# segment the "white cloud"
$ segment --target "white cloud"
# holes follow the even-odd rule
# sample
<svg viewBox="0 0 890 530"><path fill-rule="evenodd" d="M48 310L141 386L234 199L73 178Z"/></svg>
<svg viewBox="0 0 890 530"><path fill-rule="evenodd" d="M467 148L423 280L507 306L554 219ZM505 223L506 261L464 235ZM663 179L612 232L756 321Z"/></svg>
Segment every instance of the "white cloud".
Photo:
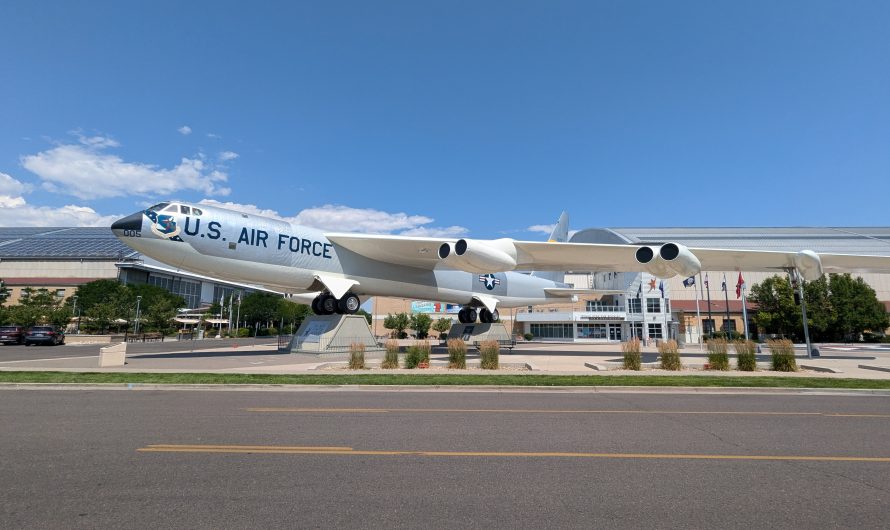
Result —
<svg viewBox="0 0 890 530"><path fill-rule="evenodd" d="M427 226L435 220L425 216L402 213L393 213L372 209L362 209L339 205L327 205L305 209L294 216L284 216L274 210L260 208L252 204L243 204L206 199L200 203L230 209L250 214L271 217L298 224L328 231L392 234L423 237L458 237L467 233L467 229L460 226L441 227Z"/></svg>
<svg viewBox="0 0 890 530"><path fill-rule="evenodd" d="M544 233L548 235L551 234L556 225L557 224L541 224L529 226L526 230L530 232L539 232Z"/></svg>
<svg viewBox="0 0 890 530"><path fill-rule="evenodd" d="M102 216L90 207L74 205L68 205L60 207L34 206L29 204L21 195L31 189L28 185L19 181L4 173L0 172L0 226L108 226L120 216Z"/></svg>
<svg viewBox="0 0 890 530"><path fill-rule="evenodd" d="M22 165L41 179L43 188L49 191L69 194L84 200L134 195L149 196L167 195L184 190L196 190L209 195L228 195L231 189L222 185L229 179L225 173L212 168L199 158L182 158L179 164L171 168L162 168L149 164L128 162L115 155L102 152L103 148L119 146L115 140L101 136L89 137L79 136L82 145L64 144L33 155L28 155L21 158Z"/></svg>
<svg viewBox="0 0 890 530"><path fill-rule="evenodd" d="M228 161L236 159L240 156L238 153L231 151L224 151L220 152L218 156L220 161Z"/></svg>
<svg viewBox="0 0 890 530"><path fill-rule="evenodd" d="M0 196L8 196L17 197L22 195L25 193L30 191L31 186L20 181L5 173L0 172Z"/></svg>
<svg viewBox="0 0 890 530"><path fill-rule="evenodd" d="M185 136L186 136L192 133L192 128L187 125L182 125L184 126L178 128L177 131L181 134Z"/></svg>
<svg viewBox="0 0 890 530"><path fill-rule="evenodd" d="M221 139L221 136L217 134L213 133L208 133L205 135L209 138L214 139Z"/></svg>

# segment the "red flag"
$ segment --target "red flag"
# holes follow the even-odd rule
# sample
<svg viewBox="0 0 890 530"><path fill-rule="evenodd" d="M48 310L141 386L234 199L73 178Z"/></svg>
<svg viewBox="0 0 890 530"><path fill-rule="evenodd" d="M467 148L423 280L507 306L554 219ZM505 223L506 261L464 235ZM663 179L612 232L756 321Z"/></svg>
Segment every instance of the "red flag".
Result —
<svg viewBox="0 0 890 530"><path fill-rule="evenodd" d="M737 298L741 298L741 291L744 286L745 288L745 283L743 278L740 272L739 271L739 275L736 287L736 292Z"/></svg>

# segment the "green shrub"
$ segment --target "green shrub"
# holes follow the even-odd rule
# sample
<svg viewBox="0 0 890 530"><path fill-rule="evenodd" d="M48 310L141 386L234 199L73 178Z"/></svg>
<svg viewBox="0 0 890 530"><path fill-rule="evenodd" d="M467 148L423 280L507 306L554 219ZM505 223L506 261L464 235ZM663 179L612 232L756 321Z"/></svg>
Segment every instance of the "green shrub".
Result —
<svg viewBox="0 0 890 530"><path fill-rule="evenodd" d="M362 343L352 343L350 346L350 354L349 369L365 369L365 345Z"/></svg>
<svg viewBox="0 0 890 530"><path fill-rule="evenodd" d="M395 369L399 367L399 344L397 340L386 340L385 347L385 354L383 362L381 364L381 368L386 369Z"/></svg>
<svg viewBox="0 0 890 530"><path fill-rule="evenodd" d="M417 368L422 363L429 363L430 349L430 345L428 341L422 340L417 341L406 350L405 363L405 368L412 369Z"/></svg>
<svg viewBox="0 0 890 530"><path fill-rule="evenodd" d="M246 338L251 336L251 330L248 328L239 328L237 331L237 336L241 338Z"/></svg>
<svg viewBox="0 0 890 530"><path fill-rule="evenodd" d="M674 340L665 340L660 343L658 347L661 359L661 368L666 370L679 371L682 367L680 360L679 349L677 342Z"/></svg>
<svg viewBox="0 0 890 530"><path fill-rule="evenodd" d="M623 369L641 371L641 349L640 340L634 337L622 343L623 358Z"/></svg>
<svg viewBox="0 0 890 530"><path fill-rule="evenodd" d="M531 341L534 339L534 335L531 333L525 333L523 336L523 338L527 341Z"/></svg>
<svg viewBox="0 0 890 530"><path fill-rule="evenodd" d="M497 341L492 340L488 341L483 341L480 345L480 364L482 369L487 369L496 370L499 366L499 345Z"/></svg>
<svg viewBox="0 0 890 530"><path fill-rule="evenodd" d="M722 338L710 339L707 343L708 349L708 363L711 370L720 370L724 371L729 370L728 344L726 340Z"/></svg>
<svg viewBox="0 0 890 530"><path fill-rule="evenodd" d="M784 339L776 339L767 341L769 347L771 352L772 364L772 370L776 371L791 372L797 371L797 366L795 357L793 344L790 340Z"/></svg>
<svg viewBox="0 0 890 530"><path fill-rule="evenodd" d="M756 345L753 341L747 340L738 340L733 343L737 356L738 369L741 371L756 371Z"/></svg>
<svg viewBox="0 0 890 530"><path fill-rule="evenodd" d="M466 369L466 359L467 347L465 342L460 339L451 339L447 341L447 347L449 355L449 368L458 369Z"/></svg>

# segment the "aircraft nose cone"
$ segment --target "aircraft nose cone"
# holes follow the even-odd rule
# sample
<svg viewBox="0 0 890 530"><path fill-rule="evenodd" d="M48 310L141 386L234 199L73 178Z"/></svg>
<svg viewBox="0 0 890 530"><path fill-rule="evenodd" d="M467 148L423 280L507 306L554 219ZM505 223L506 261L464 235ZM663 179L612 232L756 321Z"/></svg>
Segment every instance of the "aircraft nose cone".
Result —
<svg viewBox="0 0 890 530"><path fill-rule="evenodd" d="M111 226L112 231L124 230L140 231L142 227L143 216L142 212L138 212L115 221Z"/></svg>

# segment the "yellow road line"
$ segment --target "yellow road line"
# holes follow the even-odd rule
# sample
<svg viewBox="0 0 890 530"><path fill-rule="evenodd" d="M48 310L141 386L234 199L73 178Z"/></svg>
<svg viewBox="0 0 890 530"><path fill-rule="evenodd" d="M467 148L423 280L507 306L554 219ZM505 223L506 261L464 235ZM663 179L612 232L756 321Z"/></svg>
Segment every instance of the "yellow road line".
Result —
<svg viewBox="0 0 890 530"><path fill-rule="evenodd" d="M585 410L507 409L467 409L445 408L412 408L396 409L374 408L302 408L280 407L252 407L243 409L249 412L272 413L339 413L343 414L360 413L511 413L534 414L627 414L680 415L720 415L783 416L838 417L890 418L890 414L870 414L807 412L736 411L680 411L658 410Z"/></svg>
<svg viewBox="0 0 890 530"><path fill-rule="evenodd" d="M320 448L293 446L186 445L158 444L137 449L138 452L212 453L294 454L372 456L420 456L465 457L557 458L635 459L711 460L766 461L802 461L890 463L890 457L820 456L788 455L746 455L635 453L546 452L507 452L485 451L424 451L392 450L357 450L346 448Z"/></svg>

